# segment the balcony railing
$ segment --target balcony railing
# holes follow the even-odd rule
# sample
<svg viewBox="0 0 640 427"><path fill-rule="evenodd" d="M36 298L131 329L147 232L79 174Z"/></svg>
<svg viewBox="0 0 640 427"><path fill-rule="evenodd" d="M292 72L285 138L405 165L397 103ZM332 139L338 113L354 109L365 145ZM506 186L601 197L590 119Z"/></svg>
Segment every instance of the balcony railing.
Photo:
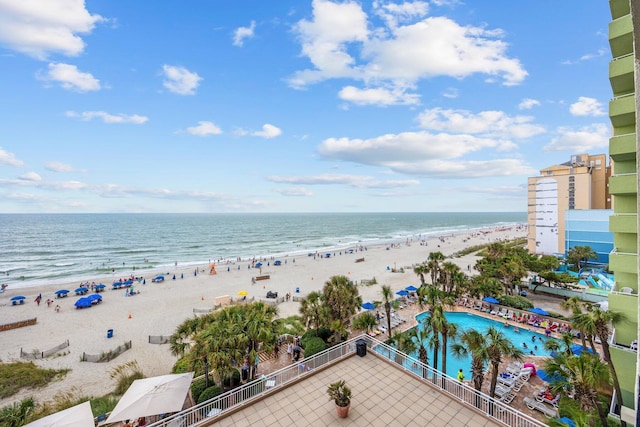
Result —
<svg viewBox="0 0 640 427"><path fill-rule="evenodd" d="M193 426L208 421L213 422L229 411L237 409L302 379L306 376L313 375L315 369L338 361L356 353L356 342L363 339L369 348L373 348L376 354L399 366L409 374L438 389L457 401L482 413L486 416L504 425L524 427L543 427L547 425L539 421L450 377L367 335L361 335L294 364L220 395L212 399L148 425L148 427L173 426Z"/></svg>

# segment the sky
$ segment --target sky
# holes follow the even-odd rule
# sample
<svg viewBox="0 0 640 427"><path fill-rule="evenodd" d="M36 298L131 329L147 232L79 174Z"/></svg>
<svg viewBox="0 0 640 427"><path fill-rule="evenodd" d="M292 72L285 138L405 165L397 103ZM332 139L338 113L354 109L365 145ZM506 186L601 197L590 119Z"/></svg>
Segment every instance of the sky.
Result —
<svg viewBox="0 0 640 427"><path fill-rule="evenodd" d="M607 34L611 17L607 0L484 0L378 1L280 0L188 1L0 0L0 213L79 213L388 212L527 211L527 177L538 175L541 168L568 161L573 153L607 154L611 128L607 109L612 94L608 79L609 48Z"/></svg>

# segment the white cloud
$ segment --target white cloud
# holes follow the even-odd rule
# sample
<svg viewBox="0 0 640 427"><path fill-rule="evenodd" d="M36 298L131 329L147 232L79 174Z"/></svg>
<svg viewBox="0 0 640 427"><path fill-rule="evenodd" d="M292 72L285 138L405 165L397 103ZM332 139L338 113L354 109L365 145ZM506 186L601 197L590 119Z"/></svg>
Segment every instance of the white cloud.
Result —
<svg viewBox="0 0 640 427"><path fill-rule="evenodd" d="M603 116L607 114L600 102L593 98L587 97L579 97L577 102L570 105L570 113L575 116Z"/></svg>
<svg viewBox="0 0 640 427"><path fill-rule="evenodd" d="M20 167L24 165L24 162L17 159L13 153L9 152L6 151L1 148L0 149L0 164L8 165L9 166Z"/></svg>
<svg viewBox="0 0 640 427"><path fill-rule="evenodd" d="M45 164L45 168L50 171L57 172L73 172L75 169L70 165L61 162L53 161Z"/></svg>
<svg viewBox="0 0 640 427"><path fill-rule="evenodd" d="M342 88L338 95L343 100L359 105L414 105L419 104L419 95L406 93L399 89L372 88L368 89L360 89L353 86L347 86Z"/></svg>
<svg viewBox="0 0 640 427"><path fill-rule="evenodd" d="M418 1L413 2L393 3L381 3L374 2L373 6L376 14L385 20L386 24L390 27L396 27L399 22L405 22L418 17L426 16L429 10L428 2Z"/></svg>
<svg viewBox="0 0 640 427"><path fill-rule="evenodd" d="M193 135L200 136L204 136L217 135L222 134L222 130L216 125L212 122L208 121L199 121L197 126L187 128L187 132Z"/></svg>
<svg viewBox="0 0 640 427"><path fill-rule="evenodd" d="M78 113L74 111L66 111L65 116L73 118L78 118L85 121L89 121L95 118L102 119L103 122L111 124L116 123L144 124L148 121L148 117L139 115L112 114L102 111L87 111Z"/></svg>
<svg viewBox="0 0 640 427"><path fill-rule="evenodd" d="M558 136L553 138L549 144L543 147L543 151L569 151L573 153L582 153L597 149L607 150L611 133L610 127L604 124L595 124L576 130L565 127L558 128L557 132Z"/></svg>
<svg viewBox="0 0 640 427"><path fill-rule="evenodd" d="M532 123L534 117L528 116L510 116L501 111L485 111L475 114L466 110L446 110L439 107L423 111L418 117L421 128L452 132L500 136L504 137L527 138L543 133L545 130L542 126Z"/></svg>
<svg viewBox="0 0 640 427"><path fill-rule="evenodd" d="M249 38L253 38L256 25L255 21L251 21L250 27L238 27L234 33L233 45L235 46L242 47L245 39Z"/></svg>
<svg viewBox="0 0 640 427"><path fill-rule="evenodd" d="M269 139L279 136L282 134L282 130L277 127L270 124L264 124L261 131L256 131L251 133L251 135Z"/></svg>
<svg viewBox="0 0 640 427"><path fill-rule="evenodd" d="M526 98L522 100L518 106L519 110L527 110L531 109L536 106L540 106L541 105L539 101L534 99Z"/></svg>
<svg viewBox="0 0 640 427"><path fill-rule="evenodd" d="M46 59L50 53L59 53L69 56L75 56L83 52L85 45L79 34L88 34L94 29L95 24L104 20L100 15L90 13L85 7L85 2L77 0L1 0L0 5L0 42L11 49L39 59Z"/></svg>
<svg viewBox="0 0 640 427"><path fill-rule="evenodd" d="M17 178L20 180L25 181L29 181L38 182L42 180L41 176L35 172L29 172L27 173L22 175Z"/></svg>
<svg viewBox="0 0 640 427"><path fill-rule="evenodd" d="M299 21L294 28L301 43L303 55L309 59L314 68L297 71L288 81L293 88L301 88L320 81L335 78L349 78L365 82L369 86L384 84L401 88L411 88L421 79L439 76L448 76L459 79L478 73L501 78L504 85L513 85L521 83L527 75L519 60L506 56L507 44L501 40L502 30L492 30L482 27L462 26L447 17L429 17L413 23L403 22L422 17L428 8L420 2L382 5L376 11L387 18L387 26L380 28L369 28L368 16L356 2L335 3L327 0L313 0L313 19Z"/></svg>
<svg viewBox="0 0 640 427"><path fill-rule="evenodd" d="M295 187L291 188L276 189L275 191L280 194L284 196L295 197L309 197L313 196L313 192L303 187Z"/></svg>
<svg viewBox="0 0 640 427"><path fill-rule="evenodd" d="M342 174L321 174L323 175L299 176L268 176L267 180L277 183L315 185L344 185L356 188L393 188L419 185L419 180L398 180L380 181L370 176L366 176Z"/></svg>
<svg viewBox="0 0 640 427"><path fill-rule="evenodd" d="M202 79L197 73L192 72L181 66L173 66L164 64L163 67L163 71L165 79L163 82L163 86L171 92L181 95L194 95L196 89Z"/></svg>
<svg viewBox="0 0 640 427"><path fill-rule="evenodd" d="M79 92L97 91L101 89L100 81L91 74L89 73L79 71L75 65L60 63L48 63L48 72L40 78L47 81L53 81L59 83L62 88Z"/></svg>

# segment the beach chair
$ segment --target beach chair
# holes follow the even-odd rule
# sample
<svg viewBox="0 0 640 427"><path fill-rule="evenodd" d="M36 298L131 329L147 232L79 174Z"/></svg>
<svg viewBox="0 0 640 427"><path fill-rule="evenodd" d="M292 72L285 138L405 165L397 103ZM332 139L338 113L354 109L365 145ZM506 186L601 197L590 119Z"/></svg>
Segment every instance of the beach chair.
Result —
<svg viewBox="0 0 640 427"><path fill-rule="evenodd" d="M499 312L498 311L498 316L503 317L503 319L506 315L506 310L505 308L501 308Z"/></svg>
<svg viewBox="0 0 640 427"><path fill-rule="evenodd" d="M550 417L558 417L558 412L556 408L546 406L544 403L536 401L537 400L527 397L526 396L523 400L525 404L529 409L533 410L537 410Z"/></svg>
<svg viewBox="0 0 640 427"><path fill-rule="evenodd" d="M546 403L551 405L556 408L558 407L558 403L561 397L559 393L552 397L548 395L547 395L546 391L541 392L543 393L534 394L534 397L536 401Z"/></svg>
<svg viewBox="0 0 640 427"><path fill-rule="evenodd" d="M497 307L494 307L490 312L491 315L496 315L498 314L498 310Z"/></svg>
<svg viewBox="0 0 640 427"><path fill-rule="evenodd" d="M479 312L482 308L482 302L478 302L475 306L475 308L474 306L475 310L479 310Z"/></svg>
<svg viewBox="0 0 640 427"><path fill-rule="evenodd" d="M466 304L465 307L468 308L473 308L473 307L475 303L476 302L472 299L469 299Z"/></svg>
<svg viewBox="0 0 640 427"><path fill-rule="evenodd" d="M508 310L505 315L504 317L509 320L513 317L514 313L512 310Z"/></svg>

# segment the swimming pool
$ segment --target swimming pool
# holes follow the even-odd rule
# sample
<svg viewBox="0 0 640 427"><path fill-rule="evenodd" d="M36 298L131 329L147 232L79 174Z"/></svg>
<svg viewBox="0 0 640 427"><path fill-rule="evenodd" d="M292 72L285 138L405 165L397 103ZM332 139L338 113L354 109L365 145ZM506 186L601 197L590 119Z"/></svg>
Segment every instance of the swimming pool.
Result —
<svg viewBox="0 0 640 427"><path fill-rule="evenodd" d="M449 322L456 324L459 332L472 328L483 333L492 325L505 335L511 342L523 351L525 355L546 356L550 356L550 353L544 349L544 342L548 340L556 340L553 338L546 338L543 328L539 331L525 329L525 327L534 328L530 325L516 324L509 321L509 327L504 327L504 320L495 320L475 315L471 313L463 312L446 312L445 316ZM450 349L453 341L450 337L448 340L447 363L447 375L456 378L458 370L462 368L466 378L471 379L471 357L462 358L462 359L454 357ZM433 350L426 346L429 359L429 365L433 367ZM422 313L416 317L419 324L428 316L428 313ZM438 355L438 365L437 369L442 369L441 352ZM418 359L418 351L410 354L411 357ZM514 325L518 326L518 332L514 332ZM522 345L526 343L526 348Z"/></svg>

